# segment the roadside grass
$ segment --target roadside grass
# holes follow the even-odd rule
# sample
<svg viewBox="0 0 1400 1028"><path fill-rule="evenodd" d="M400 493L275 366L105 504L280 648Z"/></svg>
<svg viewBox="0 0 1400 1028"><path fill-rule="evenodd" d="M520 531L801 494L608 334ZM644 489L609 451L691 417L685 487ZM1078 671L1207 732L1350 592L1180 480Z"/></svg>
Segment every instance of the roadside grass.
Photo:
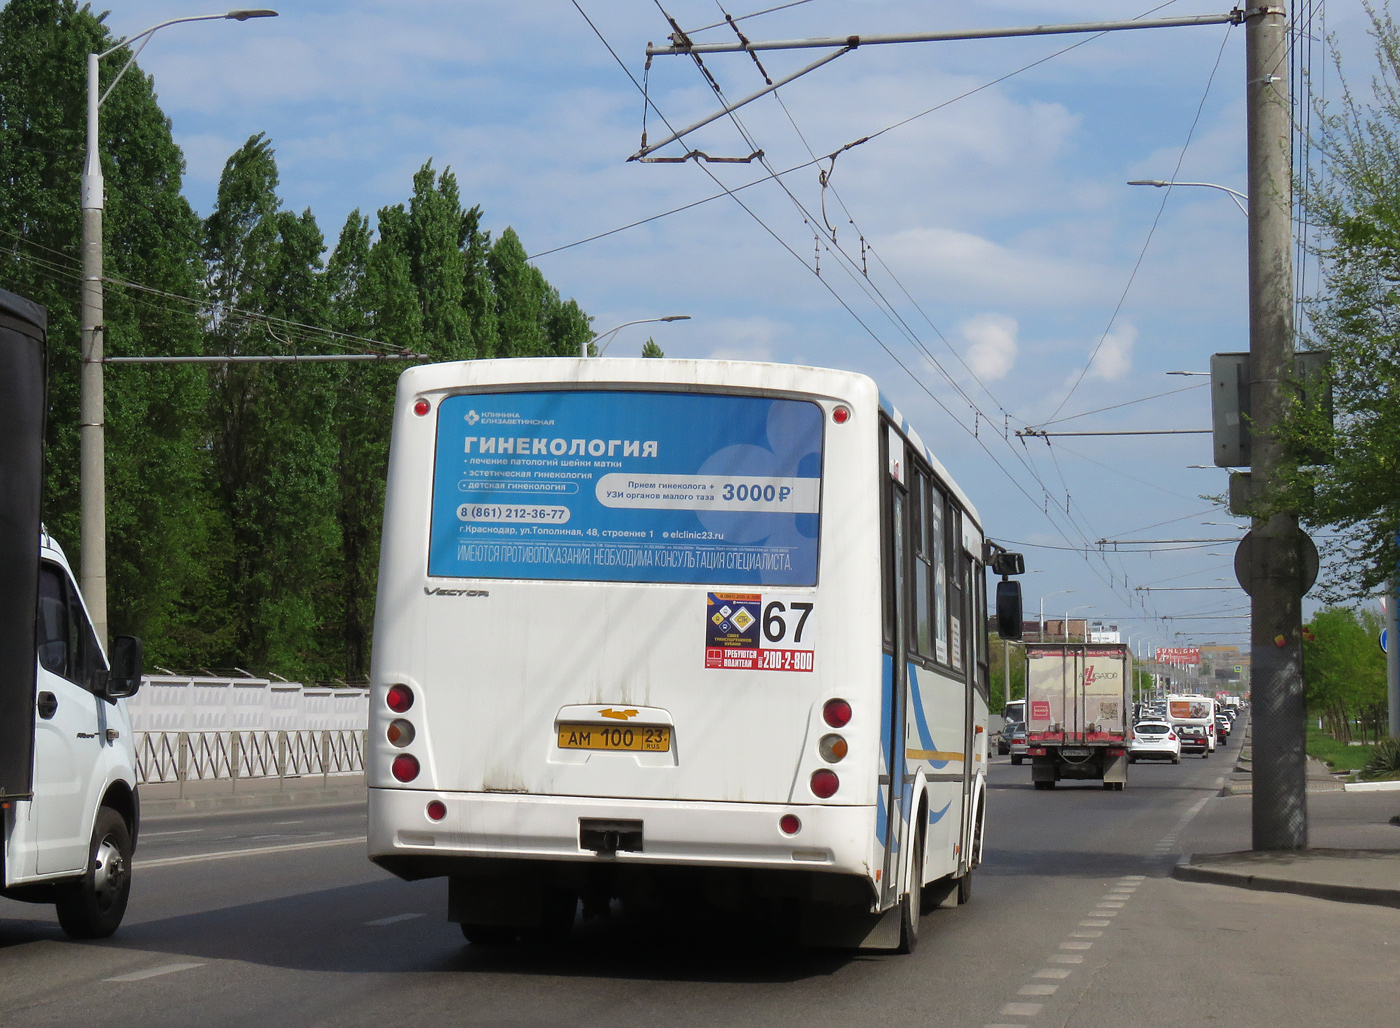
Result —
<svg viewBox="0 0 1400 1028"><path fill-rule="evenodd" d="M1351 746L1314 727L1310 727L1307 732L1306 753L1324 762L1335 771L1360 771L1366 764L1375 748L1373 745Z"/></svg>

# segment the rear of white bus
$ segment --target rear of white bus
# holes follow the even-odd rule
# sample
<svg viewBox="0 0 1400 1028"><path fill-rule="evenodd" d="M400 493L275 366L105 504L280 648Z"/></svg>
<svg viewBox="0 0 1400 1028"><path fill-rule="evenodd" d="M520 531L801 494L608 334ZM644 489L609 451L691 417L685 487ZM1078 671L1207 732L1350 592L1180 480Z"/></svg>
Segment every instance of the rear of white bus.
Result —
<svg viewBox="0 0 1400 1028"><path fill-rule="evenodd" d="M489 941L572 918L578 897L589 907L677 890L725 898L742 909L765 897L870 907L882 854L877 834L880 765L881 659L877 391L862 375L734 362L533 359L419 367L402 375L396 403L374 642L369 755L369 856L403 878L449 876L449 914L471 939Z"/></svg>

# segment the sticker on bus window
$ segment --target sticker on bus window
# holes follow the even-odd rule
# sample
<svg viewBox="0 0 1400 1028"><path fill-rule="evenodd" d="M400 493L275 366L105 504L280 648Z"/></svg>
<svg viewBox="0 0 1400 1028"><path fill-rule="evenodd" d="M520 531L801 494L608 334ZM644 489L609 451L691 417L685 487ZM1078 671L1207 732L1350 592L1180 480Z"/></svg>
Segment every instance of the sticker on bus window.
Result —
<svg viewBox="0 0 1400 1028"><path fill-rule="evenodd" d="M706 604L706 632L705 665L706 669L814 671L815 603L801 600L763 599L762 594L708 593Z"/></svg>
<svg viewBox="0 0 1400 1028"><path fill-rule="evenodd" d="M813 586L817 581L824 413L815 402L738 395L620 391L542 391L453 395L439 404L428 574L446 577L729 585Z"/></svg>

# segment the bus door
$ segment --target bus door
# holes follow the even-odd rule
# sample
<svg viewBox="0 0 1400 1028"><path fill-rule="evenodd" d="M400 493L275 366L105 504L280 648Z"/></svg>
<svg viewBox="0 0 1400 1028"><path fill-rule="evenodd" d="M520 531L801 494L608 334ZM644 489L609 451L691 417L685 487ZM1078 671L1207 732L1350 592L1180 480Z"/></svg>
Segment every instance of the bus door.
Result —
<svg viewBox="0 0 1400 1028"><path fill-rule="evenodd" d="M908 605L906 568L907 554L907 461L904 441L892 426L887 426L884 442L887 472L882 489L885 545L883 585L885 593L887 668L882 704L886 774L881 776L881 785L888 789L883 799L885 821L883 867L880 878L881 907L885 909L900 898L899 856L906 832L904 812L905 776L905 734L908 679L907 654Z"/></svg>

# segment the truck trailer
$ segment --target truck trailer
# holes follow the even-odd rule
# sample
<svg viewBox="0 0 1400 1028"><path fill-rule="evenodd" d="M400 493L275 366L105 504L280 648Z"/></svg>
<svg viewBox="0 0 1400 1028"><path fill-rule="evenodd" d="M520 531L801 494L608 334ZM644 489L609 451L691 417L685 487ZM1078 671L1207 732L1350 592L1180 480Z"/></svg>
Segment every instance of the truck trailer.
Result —
<svg viewBox="0 0 1400 1028"><path fill-rule="evenodd" d="M1025 646L1027 665L1027 743L1035 788L1049 789L1062 779L1101 780L1105 789L1123 790L1127 779L1127 739L1128 687L1131 665L1127 646L1122 644L1031 643Z"/></svg>

